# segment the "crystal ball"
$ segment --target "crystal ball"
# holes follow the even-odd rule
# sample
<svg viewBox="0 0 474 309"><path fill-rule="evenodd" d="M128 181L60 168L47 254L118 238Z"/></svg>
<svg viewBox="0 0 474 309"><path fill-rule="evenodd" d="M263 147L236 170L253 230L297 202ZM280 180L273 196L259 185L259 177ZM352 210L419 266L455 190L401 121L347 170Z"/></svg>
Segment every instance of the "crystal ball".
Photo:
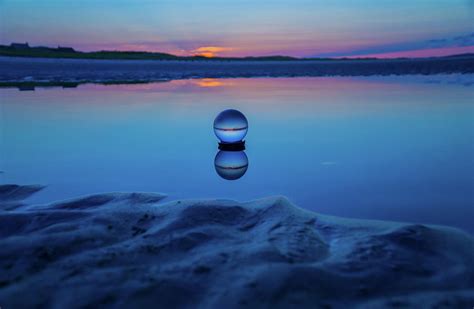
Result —
<svg viewBox="0 0 474 309"><path fill-rule="evenodd" d="M219 140L223 143L236 143L242 141L246 135L248 130L248 122L246 118L240 111L233 109L223 110L215 119L214 122L214 130L215 134Z"/></svg>
<svg viewBox="0 0 474 309"><path fill-rule="evenodd" d="M214 162L216 171L218 175L227 180L235 180L241 178L246 172L248 168L248 158L244 151L219 151L216 156Z"/></svg>

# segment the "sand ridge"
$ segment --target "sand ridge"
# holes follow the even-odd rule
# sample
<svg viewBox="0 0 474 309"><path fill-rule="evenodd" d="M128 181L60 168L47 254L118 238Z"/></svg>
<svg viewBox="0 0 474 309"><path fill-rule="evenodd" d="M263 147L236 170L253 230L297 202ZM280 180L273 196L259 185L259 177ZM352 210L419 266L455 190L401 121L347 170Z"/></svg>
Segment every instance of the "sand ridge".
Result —
<svg viewBox="0 0 474 309"><path fill-rule="evenodd" d="M469 308L474 302L474 238L455 228L403 223L347 219L321 215L296 207L284 197L271 197L243 203L227 200L191 200L163 202L165 195L154 193L106 193L44 205L19 205L12 209L0 211L0 305L5 308L13 308L43 306L56 308L103 307L208 308L280 308L295 307L318 308L390 308L400 306L418 308L431 306ZM21 200L30 187L0 187L0 192L10 192L10 201L18 193ZM0 195L0 206L9 202Z"/></svg>

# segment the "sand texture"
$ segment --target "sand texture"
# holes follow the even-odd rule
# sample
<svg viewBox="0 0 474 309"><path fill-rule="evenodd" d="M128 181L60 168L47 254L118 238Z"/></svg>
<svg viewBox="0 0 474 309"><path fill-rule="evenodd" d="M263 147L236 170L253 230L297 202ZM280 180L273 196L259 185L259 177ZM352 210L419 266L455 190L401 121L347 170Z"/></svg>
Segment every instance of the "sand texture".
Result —
<svg viewBox="0 0 474 309"><path fill-rule="evenodd" d="M347 219L325 216L298 208L283 197L272 197L244 203L226 200L195 200L163 202L164 195L151 193L118 193L100 194L44 205L29 205L17 202L40 187L0 186L0 279L0 306L4 309L42 307L50 308L109 307L134 308L295 308L472 308L474 301L474 238L459 230L447 227L401 223ZM16 207L2 207L13 202L17 201Z"/></svg>

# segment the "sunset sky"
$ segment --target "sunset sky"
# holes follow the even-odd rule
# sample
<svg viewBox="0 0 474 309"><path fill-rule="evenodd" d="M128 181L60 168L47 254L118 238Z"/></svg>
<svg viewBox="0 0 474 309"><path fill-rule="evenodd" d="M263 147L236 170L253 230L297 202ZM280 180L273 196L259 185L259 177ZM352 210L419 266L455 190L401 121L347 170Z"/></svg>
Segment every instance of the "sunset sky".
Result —
<svg viewBox="0 0 474 309"><path fill-rule="evenodd" d="M377 56L382 57L415 56L438 56L457 53L474 52L474 0L402 0L396 1L376 0L332 1L302 0L265 0L261 1L241 0L228 1L208 0L90 0L75 1L60 0L0 0L0 43L27 42L31 45L68 46L84 51L105 50L125 50L158 51L180 55L237 56L286 55L301 57Z"/></svg>

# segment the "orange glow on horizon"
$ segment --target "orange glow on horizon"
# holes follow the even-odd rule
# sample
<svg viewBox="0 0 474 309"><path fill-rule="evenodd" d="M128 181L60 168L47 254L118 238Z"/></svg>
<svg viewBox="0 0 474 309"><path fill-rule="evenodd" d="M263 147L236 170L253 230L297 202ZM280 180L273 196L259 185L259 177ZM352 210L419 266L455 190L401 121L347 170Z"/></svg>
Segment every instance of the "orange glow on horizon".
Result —
<svg viewBox="0 0 474 309"><path fill-rule="evenodd" d="M77 50L92 51L102 50L123 51L135 51L167 53L178 56L200 56L208 58L219 57L244 57L251 56L256 57L263 56L278 55L300 57L314 57L349 58L371 57L380 58L393 58L406 57L410 58L423 57L436 57L467 53L474 53L474 45L464 46L454 46L395 51L389 52L385 51L379 52L375 52L359 53L355 53L351 51L363 48L370 49L371 44L376 42L364 42L364 45L351 46L350 42L345 42L336 46L328 47L322 49L314 48L304 47L299 44L275 43L270 44L253 42L249 46L248 42L235 39L231 42L233 47L220 46L216 44L227 44L224 42L216 42L215 45L196 47L179 47L172 44L165 43L161 44L142 43L132 44L93 44L84 49L74 46Z"/></svg>
<svg viewBox="0 0 474 309"><path fill-rule="evenodd" d="M234 50L234 49L229 47L211 46L204 46L198 48L191 52L194 53L192 54L211 58L217 56L218 53L226 52Z"/></svg>
<svg viewBox="0 0 474 309"><path fill-rule="evenodd" d="M195 56L200 56L208 58L212 58L215 57L215 54L211 52L205 52L201 53L195 54Z"/></svg>

